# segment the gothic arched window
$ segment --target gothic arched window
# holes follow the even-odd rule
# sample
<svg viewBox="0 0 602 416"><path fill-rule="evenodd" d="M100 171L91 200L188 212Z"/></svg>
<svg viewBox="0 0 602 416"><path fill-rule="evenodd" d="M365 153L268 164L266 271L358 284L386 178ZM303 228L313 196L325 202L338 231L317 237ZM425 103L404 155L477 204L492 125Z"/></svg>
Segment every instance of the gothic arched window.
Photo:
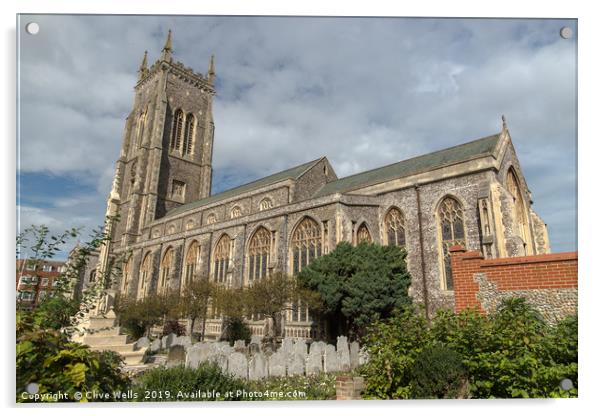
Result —
<svg viewBox="0 0 602 416"><path fill-rule="evenodd" d="M403 213L399 209L395 208L391 208L387 213L384 220L384 225L387 245L394 245L400 247L405 247L406 243L405 228L405 219Z"/></svg>
<svg viewBox="0 0 602 416"><path fill-rule="evenodd" d="M146 296L150 282L151 276L151 269L152 265L151 262L152 258L150 253L148 253L143 260L142 265L140 270L139 281L140 279L139 288L138 299L144 298Z"/></svg>
<svg viewBox="0 0 602 416"><path fill-rule="evenodd" d="M141 147L145 127L146 117L146 113L142 113L144 114L141 114L138 121L137 132L136 140L135 145L133 148L135 150L140 147Z"/></svg>
<svg viewBox="0 0 602 416"><path fill-rule="evenodd" d="M515 234L519 236L525 245L527 242L527 223L525 211L524 202L518 181L514 171L511 167L508 171L506 180L507 188L513 199L513 206L512 208L515 225Z"/></svg>
<svg viewBox="0 0 602 416"><path fill-rule="evenodd" d="M183 281L182 288L186 288L193 281L196 268L200 258L200 245L195 240L189 247L186 255L185 262L184 276Z"/></svg>
<svg viewBox="0 0 602 416"><path fill-rule="evenodd" d="M180 150L182 137L182 133L184 121L184 115L183 110L179 109L175 111L170 146L170 150Z"/></svg>
<svg viewBox="0 0 602 416"><path fill-rule="evenodd" d="M122 290L121 288L122 294L127 294L128 287L131 276L132 270L132 259L130 256L130 258L124 265L122 271Z"/></svg>
<svg viewBox="0 0 602 416"><path fill-rule="evenodd" d="M292 235L291 245L292 251L292 266L293 274L297 274L301 269L313 261L313 259L322 256L321 233L319 224L310 218L306 217L298 224Z"/></svg>
<svg viewBox="0 0 602 416"><path fill-rule="evenodd" d="M164 255L160 265L159 279L159 283L158 292L163 294L167 289L169 285L170 274L173 261L173 249L169 248Z"/></svg>
<svg viewBox="0 0 602 416"><path fill-rule="evenodd" d="M363 243L372 243L372 238L368 229L366 223L362 223L358 229L356 233L356 239L358 244Z"/></svg>
<svg viewBox="0 0 602 416"><path fill-rule="evenodd" d="M466 248L463 209L460 203L455 199L451 197L447 197L441 201L437 212L439 219L439 226L441 234L441 249L443 257L443 270L444 278L442 282L443 289L448 290L453 290L453 282L451 266L451 259L449 250L450 246L459 245Z"/></svg>
<svg viewBox="0 0 602 416"><path fill-rule="evenodd" d="M90 283L94 283L96 280L97 271L96 270L92 270L90 273L89 277L89 281Z"/></svg>
<svg viewBox="0 0 602 416"><path fill-rule="evenodd" d="M248 263L249 267L248 278L249 283L267 276L271 243L271 234L265 227L260 227L255 232L249 243L248 256Z"/></svg>
<svg viewBox="0 0 602 416"><path fill-rule="evenodd" d="M207 217L206 222L208 224L213 224L217 222L217 217L214 213L210 213Z"/></svg>
<svg viewBox="0 0 602 416"><path fill-rule="evenodd" d="M217 244L214 251L213 260L213 270L214 278L215 282L222 283L226 283L226 277L230 258L231 240L228 235L224 234L220 239Z"/></svg>
<svg viewBox="0 0 602 416"><path fill-rule="evenodd" d="M184 155L191 155L193 147L194 131L195 119L193 114L189 113L186 117L185 127L184 131L183 150Z"/></svg>
<svg viewBox="0 0 602 416"><path fill-rule="evenodd" d="M265 210L270 209L274 206L273 205L272 201L268 198L265 198L260 202L259 207L260 211L264 211Z"/></svg>
<svg viewBox="0 0 602 416"><path fill-rule="evenodd" d="M237 218L241 216L242 215L242 211L240 207L238 206L234 206L236 207L232 208L230 217L233 218Z"/></svg>

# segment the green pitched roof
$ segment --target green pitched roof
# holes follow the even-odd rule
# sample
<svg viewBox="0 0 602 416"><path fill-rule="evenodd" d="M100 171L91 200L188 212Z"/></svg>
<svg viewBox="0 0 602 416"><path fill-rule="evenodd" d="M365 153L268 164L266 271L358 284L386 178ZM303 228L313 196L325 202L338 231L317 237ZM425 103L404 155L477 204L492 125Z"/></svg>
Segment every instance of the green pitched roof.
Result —
<svg viewBox="0 0 602 416"><path fill-rule="evenodd" d="M322 159L317 159L294 167L271 175L243 185L239 186L205 198L182 205L168 212L167 216L177 215L186 211L220 201L267 186L289 179L296 179Z"/></svg>
<svg viewBox="0 0 602 416"><path fill-rule="evenodd" d="M322 188L318 190L314 197L318 197L336 193L344 193L359 188L379 183L396 178L405 177L430 170L447 165L456 163L482 156L493 154L499 139L499 134L490 136L452 147L431 153L402 161L386 166L342 178L325 184Z"/></svg>

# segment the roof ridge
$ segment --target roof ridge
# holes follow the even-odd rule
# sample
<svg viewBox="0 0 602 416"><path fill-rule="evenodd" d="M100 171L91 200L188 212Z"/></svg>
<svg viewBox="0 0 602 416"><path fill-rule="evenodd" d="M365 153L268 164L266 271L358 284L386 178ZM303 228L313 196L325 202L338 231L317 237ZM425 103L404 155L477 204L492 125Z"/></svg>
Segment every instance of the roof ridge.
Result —
<svg viewBox="0 0 602 416"><path fill-rule="evenodd" d="M402 163L421 158L433 155L442 152L450 150L467 145L483 140L489 139L494 136L499 136L501 133L498 133L483 137L456 145L448 147L431 152L408 158L375 168L363 171L340 178L335 180L342 180L356 176L364 174L386 168L397 164Z"/></svg>

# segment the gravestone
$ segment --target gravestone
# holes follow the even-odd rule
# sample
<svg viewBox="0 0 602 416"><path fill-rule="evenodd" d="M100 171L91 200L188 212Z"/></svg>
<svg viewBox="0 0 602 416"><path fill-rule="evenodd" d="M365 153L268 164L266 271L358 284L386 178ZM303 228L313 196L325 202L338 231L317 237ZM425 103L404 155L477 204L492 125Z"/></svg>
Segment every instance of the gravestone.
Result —
<svg viewBox="0 0 602 416"><path fill-rule="evenodd" d="M260 353L261 351L261 347L259 344L251 343L250 345L249 343L248 350L249 354L254 355L252 354Z"/></svg>
<svg viewBox="0 0 602 416"><path fill-rule="evenodd" d="M256 344L261 345L262 337L258 335L252 335L251 338L250 344Z"/></svg>
<svg viewBox="0 0 602 416"><path fill-rule="evenodd" d="M332 372L336 372L340 371L339 363L336 351L334 345L327 344L325 348L324 357L324 372L328 373Z"/></svg>
<svg viewBox="0 0 602 416"><path fill-rule="evenodd" d="M297 353L293 353L289 358L287 365L287 375L303 375L305 370L305 357L301 354Z"/></svg>
<svg viewBox="0 0 602 416"><path fill-rule="evenodd" d="M184 347L180 345L173 345L169 350L167 358L167 364L166 362L167 367L171 367L179 365L185 363L186 359L186 351Z"/></svg>
<svg viewBox="0 0 602 416"><path fill-rule="evenodd" d="M248 363L247 359L245 355L239 352L234 352L228 356L228 372L232 375L239 378L248 379Z"/></svg>
<svg viewBox="0 0 602 416"><path fill-rule="evenodd" d="M189 336L187 336L183 335L176 338L173 345L181 345L185 347L186 348L192 345L192 343Z"/></svg>
<svg viewBox="0 0 602 416"><path fill-rule="evenodd" d="M343 336L339 336L337 339L337 357L339 361L339 371L351 371L350 355L349 346L347 341L347 337Z"/></svg>
<svg viewBox="0 0 602 416"><path fill-rule="evenodd" d="M249 380L256 380L267 377L268 373L268 363L266 358L263 353L255 353L249 363Z"/></svg>
<svg viewBox="0 0 602 416"><path fill-rule="evenodd" d="M234 351L240 352L242 353L246 353L247 349L246 348L245 341L243 340L236 340L233 347Z"/></svg>
<svg viewBox="0 0 602 416"><path fill-rule="evenodd" d="M318 352L321 357L324 353L325 348L327 344L325 342L321 341L317 341L310 344L309 350L310 354L313 352Z"/></svg>
<svg viewBox="0 0 602 416"><path fill-rule="evenodd" d="M150 351L154 353L158 352L161 348L162 342L160 341L162 340L158 338L154 340L153 340L150 345Z"/></svg>
<svg viewBox="0 0 602 416"><path fill-rule="evenodd" d="M174 342L177 338L177 336L175 334L171 333L162 338L162 349L169 349L173 344L174 346Z"/></svg>
<svg viewBox="0 0 602 416"><path fill-rule="evenodd" d="M293 351L293 340L290 338L286 338L284 339L283 339L281 348L279 349L286 355L290 355Z"/></svg>
<svg viewBox="0 0 602 416"><path fill-rule="evenodd" d="M300 354L305 358L307 355L308 351L307 347L307 343L303 340L296 340L294 343L292 351L295 354Z"/></svg>
<svg viewBox="0 0 602 416"><path fill-rule="evenodd" d="M322 351L318 348L310 348L310 352L307 359L306 364L306 375L318 374L323 371L322 358Z"/></svg>
<svg viewBox="0 0 602 416"><path fill-rule="evenodd" d="M186 349L186 366L192 368L196 368L203 362L209 359L210 352L210 348L209 344L205 343L197 343Z"/></svg>
<svg viewBox="0 0 602 416"><path fill-rule="evenodd" d="M269 376L278 377L286 376L286 358L285 360L286 355L280 350L270 356L268 360L268 370Z"/></svg>
<svg viewBox="0 0 602 416"><path fill-rule="evenodd" d="M351 368L352 370L358 367L359 365L359 344L356 340L350 344L350 362Z"/></svg>
<svg viewBox="0 0 602 416"><path fill-rule="evenodd" d="M221 354L216 354L218 355L214 355L209 358L210 361L215 363L220 368L222 372L226 373L228 371L228 367L229 361L228 356Z"/></svg>
<svg viewBox="0 0 602 416"><path fill-rule="evenodd" d="M367 363L369 359L369 355L367 351L362 347L359 351L359 357L358 361L359 365L362 365Z"/></svg>
<svg viewBox="0 0 602 416"><path fill-rule="evenodd" d="M141 337L141 338L137 340L134 346L135 350L139 350L150 346L150 342L148 338L146 337Z"/></svg>

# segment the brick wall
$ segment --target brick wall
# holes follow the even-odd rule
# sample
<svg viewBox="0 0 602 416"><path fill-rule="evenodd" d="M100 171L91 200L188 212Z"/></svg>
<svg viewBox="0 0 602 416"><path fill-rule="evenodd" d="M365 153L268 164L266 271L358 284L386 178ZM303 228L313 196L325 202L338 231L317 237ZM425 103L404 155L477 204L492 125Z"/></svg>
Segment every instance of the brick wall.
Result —
<svg viewBox="0 0 602 416"><path fill-rule="evenodd" d="M455 246L450 249L452 256L452 269L454 284L455 310L460 311L467 308L476 308L484 313L494 311L502 300L509 297L523 297L537 309L547 321L554 322L577 311L577 279L578 261L576 252L548 254L529 256L494 259L484 259L480 251L467 251L460 246Z"/></svg>

